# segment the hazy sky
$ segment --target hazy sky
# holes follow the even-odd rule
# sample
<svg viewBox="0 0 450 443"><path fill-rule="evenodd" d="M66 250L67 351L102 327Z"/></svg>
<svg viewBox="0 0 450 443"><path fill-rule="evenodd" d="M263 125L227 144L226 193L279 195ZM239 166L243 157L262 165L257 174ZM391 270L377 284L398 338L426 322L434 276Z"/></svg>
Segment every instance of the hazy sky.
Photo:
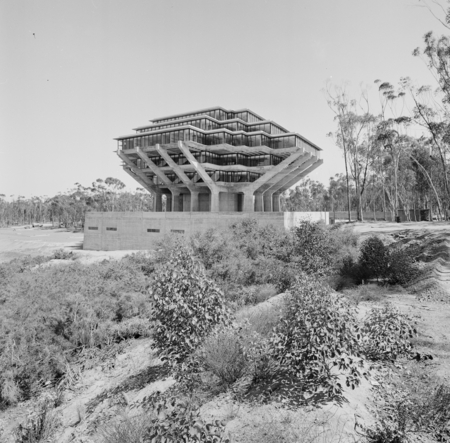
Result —
<svg viewBox="0 0 450 443"><path fill-rule="evenodd" d="M294 132L298 132L323 148L324 164L311 177L326 182L330 176L343 171L343 156L326 134L334 129L333 116L321 91L328 78L337 83L348 80L355 89L360 83L372 85L375 78L396 83L401 76L410 76L420 84L431 84L433 80L423 62L411 55L414 48L421 46L424 33L432 29L439 34L447 31L415 0L0 0L0 193L8 195L51 195L68 190L77 182L87 186L97 178L117 177L134 190L138 185L121 169L114 137L132 133L132 128L146 124L152 118L215 106L233 109L248 108Z"/></svg>

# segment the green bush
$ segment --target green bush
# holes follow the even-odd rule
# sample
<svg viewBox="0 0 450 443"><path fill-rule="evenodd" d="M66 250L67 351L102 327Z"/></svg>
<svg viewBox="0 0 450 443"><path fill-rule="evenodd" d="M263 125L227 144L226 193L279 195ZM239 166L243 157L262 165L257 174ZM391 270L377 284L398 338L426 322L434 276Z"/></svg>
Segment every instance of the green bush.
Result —
<svg viewBox="0 0 450 443"><path fill-rule="evenodd" d="M230 314L219 289L206 275L203 265L193 257L190 251L184 247L180 247L178 251L174 251L169 261L156 270L150 288L150 296L152 304L152 320L156 322L154 336L155 344L159 349L160 354L163 358L173 363L182 361L196 349L201 342L212 330L216 325L227 325L230 321Z"/></svg>
<svg viewBox="0 0 450 443"><path fill-rule="evenodd" d="M373 308L368 314L364 320L362 330L363 337L362 346L363 352L366 357L372 360L394 360L400 356L407 355L411 352L412 346L410 340L417 332L413 325L413 320L406 315L401 313L396 309L390 305L386 305L382 308Z"/></svg>
<svg viewBox="0 0 450 443"><path fill-rule="evenodd" d="M273 356L279 363L281 368L305 384L305 389L314 390L320 387L330 396L342 394L342 387L338 380L338 376L333 368L346 373L346 384L353 388L359 384L361 374L357 366L362 366L362 360L358 358L360 351L359 341L361 337L354 311L344 298L332 292L329 288L312 276L304 274L292 289L287 298L283 316L273 335L269 337Z"/></svg>

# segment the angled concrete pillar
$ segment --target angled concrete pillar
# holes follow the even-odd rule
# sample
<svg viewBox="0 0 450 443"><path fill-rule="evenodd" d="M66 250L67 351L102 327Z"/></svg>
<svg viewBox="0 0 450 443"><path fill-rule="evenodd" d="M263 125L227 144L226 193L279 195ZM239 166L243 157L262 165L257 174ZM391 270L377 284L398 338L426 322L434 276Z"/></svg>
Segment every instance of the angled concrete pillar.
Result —
<svg viewBox="0 0 450 443"><path fill-rule="evenodd" d="M149 191L153 198L153 210L154 212L162 210L162 206L158 206L157 198L161 198L162 191L138 168L123 152L117 150L117 154L122 160L125 164L123 167L124 171L126 172L137 181L148 191Z"/></svg>
<svg viewBox="0 0 450 443"><path fill-rule="evenodd" d="M180 150L189 162L194 168L198 175L202 178L203 182L207 185L211 193L210 208L210 212L219 212L219 197L220 187L218 187L205 170L192 154L182 141L178 141L178 146Z"/></svg>
<svg viewBox="0 0 450 443"><path fill-rule="evenodd" d="M244 206L243 210L246 212L263 211L263 192L271 186L269 181L287 168L297 160L304 155L303 149L299 149L291 154L277 165L268 171L254 182L242 188L244 195ZM255 203L253 203L253 194L255 191Z"/></svg>
<svg viewBox="0 0 450 443"><path fill-rule="evenodd" d="M316 160L313 164L308 167L304 169L303 168L299 169L299 173L289 181L285 182L283 186L279 187L278 191L281 193L293 186L304 177L309 174L313 171L323 163L323 160L319 159L321 160Z"/></svg>

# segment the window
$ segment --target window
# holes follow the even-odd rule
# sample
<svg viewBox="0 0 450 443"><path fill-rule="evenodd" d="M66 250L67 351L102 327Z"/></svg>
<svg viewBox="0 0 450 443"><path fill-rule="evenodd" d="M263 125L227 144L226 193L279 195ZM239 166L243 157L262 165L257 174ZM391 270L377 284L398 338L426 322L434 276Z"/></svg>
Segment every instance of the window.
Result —
<svg viewBox="0 0 450 443"><path fill-rule="evenodd" d="M147 232L151 232L158 233L160 232L160 229L147 229Z"/></svg>
<svg viewBox="0 0 450 443"><path fill-rule="evenodd" d="M98 230L98 227L89 226L88 229L89 230Z"/></svg>
<svg viewBox="0 0 450 443"><path fill-rule="evenodd" d="M106 230L109 231L117 231L117 228L115 227L107 227Z"/></svg>

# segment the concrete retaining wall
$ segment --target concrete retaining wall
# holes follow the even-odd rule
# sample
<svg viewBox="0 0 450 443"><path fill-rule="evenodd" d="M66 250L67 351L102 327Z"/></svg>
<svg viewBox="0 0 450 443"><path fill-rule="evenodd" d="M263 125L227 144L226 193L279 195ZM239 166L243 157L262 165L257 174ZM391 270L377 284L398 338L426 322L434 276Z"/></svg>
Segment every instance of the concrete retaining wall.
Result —
<svg viewBox="0 0 450 443"><path fill-rule="evenodd" d="M232 223L248 218L256 218L260 224L265 225L271 224L280 228L288 229L294 227L303 219L328 223L329 218L328 213L306 213L260 212L256 213L228 212L215 213L211 212L88 212L85 219L84 238L84 250L142 250L153 249L158 241L162 240L165 235L190 235L196 232L204 232L211 228L225 229Z"/></svg>

